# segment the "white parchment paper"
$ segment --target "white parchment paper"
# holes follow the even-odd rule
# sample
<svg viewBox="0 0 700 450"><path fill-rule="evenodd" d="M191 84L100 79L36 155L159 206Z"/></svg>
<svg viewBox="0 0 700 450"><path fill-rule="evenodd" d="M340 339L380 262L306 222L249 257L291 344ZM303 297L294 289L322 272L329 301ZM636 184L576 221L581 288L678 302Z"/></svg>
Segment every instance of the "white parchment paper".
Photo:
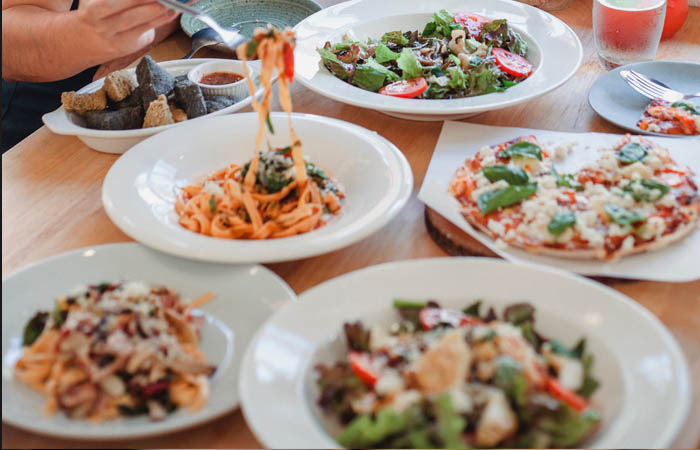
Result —
<svg viewBox="0 0 700 450"><path fill-rule="evenodd" d="M489 126L457 122L445 122L418 197L423 202L505 259L517 263L535 263L549 265L584 275L680 282L700 279L700 230L697 230L685 239L656 251L630 256L614 262L591 260L574 260L534 254L513 247L499 248L494 245L494 239L473 229L461 214L459 203L448 192L448 186L456 170L469 157L485 146L501 143L522 135L535 135L544 147L551 150L559 144L576 143L568 157L560 162L555 162L555 167L562 172L572 172L588 161L596 160L599 155L598 148L613 147L623 135L596 133L570 133L522 128ZM689 166L695 172L695 181L700 185L700 141L686 138L666 138L646 137L669 149L672 156L681 167Z"/></svg>

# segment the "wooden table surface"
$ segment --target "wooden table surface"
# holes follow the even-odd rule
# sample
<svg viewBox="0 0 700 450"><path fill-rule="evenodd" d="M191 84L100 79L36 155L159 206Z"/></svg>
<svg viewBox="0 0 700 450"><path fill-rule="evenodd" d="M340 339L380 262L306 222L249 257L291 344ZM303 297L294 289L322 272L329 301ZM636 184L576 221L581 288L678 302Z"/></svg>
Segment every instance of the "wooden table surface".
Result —
<svg viewBox="0 0 700 450"><path fill-rule="evenodd" d="M2 156L2 271L6 274L32 262L80 247L131 240L110 222L103 209L100 198L103 178L117 157L91 150L74 137L55 135L43 127ZM469 120L475 123L569 131L623 132L596 115L587 104L587 93L594 81L603 73L595 54L591 21L591 0L575 0L569 8L555 14L573 28L583 43L585 55L581 68L569 82L555 91L524 104L480 115ZM357 269L390 261L447 255L428 237L423 220L424 206L414 195L400 214L379 233L347 248L321 256L291 263L272 264L267 266L286 280L295 292L300 293L326 280ZM676 284L644 281L609 282L610 286L634 299L654 313L671 331L682 347L689 364L694 385L691 413L673 447L695 447L700 446L700 281ZM441 123L408 121L388 117L380 113L342 104L317 95L297 84L293 88L294 111L340 118L378 132L403 150L413 170L415 194L420 187L441 129ZM260 446L238 410L213 422L190 430L156 438L112 443L100 443L98 447L177 448L255 448ZM692 8L684 26L672 40L661 43L657 59L700 61L700 8ZM95 443L45 438L2 424L2 448L91 448ZM179 32L151 50L151 56L160 61L182 58L189 49L189 38ZM337 0L320 0L324 6L335 4ZM210 56L206 50L197 56Z"/></svg>

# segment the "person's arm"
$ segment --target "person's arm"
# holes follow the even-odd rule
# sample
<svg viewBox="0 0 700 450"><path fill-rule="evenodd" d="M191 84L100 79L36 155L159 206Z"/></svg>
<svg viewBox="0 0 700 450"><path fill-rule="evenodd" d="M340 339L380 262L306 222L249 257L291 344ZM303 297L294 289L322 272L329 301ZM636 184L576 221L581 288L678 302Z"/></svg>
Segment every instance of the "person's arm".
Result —
<svg viewBox="0 0 700 450"><path fill-rule="evenodd" d="M38 82L60 80L73 75L87 68L138 52L152 43L156 34L155 29L171 20L176 13L169 12L154 0L80 0L78 10L70 11L70 0L2 0L2 77L8 81L31 81Z"/></svg>

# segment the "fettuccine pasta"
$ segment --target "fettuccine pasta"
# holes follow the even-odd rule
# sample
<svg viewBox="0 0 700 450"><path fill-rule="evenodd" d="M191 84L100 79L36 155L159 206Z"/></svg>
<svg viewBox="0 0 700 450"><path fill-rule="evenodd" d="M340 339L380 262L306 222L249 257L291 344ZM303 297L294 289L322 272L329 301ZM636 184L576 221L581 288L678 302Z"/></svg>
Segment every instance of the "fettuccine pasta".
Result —
<svg viewBox="0 0 700 450"><path fill-rule="evenodd" d="M242 60L254 110L258 113L258 126L253 159L244 166L233 164L208 176L204 182L183 187L175 206L180 225L194 232L218 238L239 239L262 239L287 237L307 232L323 226L332 216L340 212L345 195L343 187L334 179L305 159L302 153L301 143L293 129L291 118L292 106L288 83L293 80L293 67L294 33L290 30L281 31L271 27L257 30L252 41L237 48L238 57ZM260 151L267 127L272 131L269 115L272 96L272 75L276 69L279 74L279 92L281 108L288 114L291 142L290 147ZM260 82L264 89L263 99L259 103L254 95L256 89L245 61L257 53L261 63Z"/></svg>

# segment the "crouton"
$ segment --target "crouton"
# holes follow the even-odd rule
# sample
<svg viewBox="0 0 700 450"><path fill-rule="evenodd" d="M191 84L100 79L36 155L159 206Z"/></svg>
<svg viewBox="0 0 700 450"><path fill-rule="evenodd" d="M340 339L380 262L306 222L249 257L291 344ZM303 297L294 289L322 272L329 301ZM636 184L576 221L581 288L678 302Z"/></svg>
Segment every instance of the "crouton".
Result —
<svg viewBox="0 0 700 450"><path fill-rule="evenodd" d="M157 99L151 102L146 112L143 124L143 128L154 127L174 123L173 115L172 114L165 95L160 95Z"/></svg>
<svg viewBox="0 0 700 450"><path fill-rule="evenodd" d="M105 79L104 84L104 88L108 97L113 101L116 102L123 100L130 95L136 86L136 82L132 74L131 74L126 70L121 70L110 73Z"/></svg>
<svg viewBox="0 0 700 450"><path fill-rule="evenodd" d="M471 356L469 348L466 343L463 330L459 329L454 329L441 337L439 341L426 351L417 362L416 377L417 382L423 392L437 394L445 391L453 386L465 381L471 365Z"/></svg>
<svg viewBox="0 0 700 450"><path fill-rule="evenodd" d="M138 84L141 90L142 98L144 109L148 109L149 105L160 95L167 94L173 90L175 82L175 78L164 69L157 64L150 56L145 56L138 64L136 70Z"/></svg>
<svg viewBox="0 0 700 450"><path fill-rule="evenodd" d="M176 82L174 90L176 95L177 103L182 106L188 117L195 118L207 114L207 106L200 87L188 80Z"/></svg>
<svg viewBox="0 0 700 450"><path fill-rule="evenodd" d="M87 111L85 115L86 123L88 128L107 130L116 130L137 129L142 126L144 115L143 110L140 105L131 107L127 107L116 110Z"/></svg>
<svg viewBox="0 0 700 450"><path fill-rule="evenodd" d="M173 103L169 103L169 105L173 118L173 119L176 123L184 121L188 119L188 115L186 114L184 110L183 110L178 107Z"/></svg>
<svg viewBox="0 0 700 450"><path fill-rule="evenodd" d="M84 115L86 111L95 110L104 110L107 106L107 99L105 90L101 89L95 92L80 94L73 91L61 93L61 102L66 110L80 115Z"/></svg>
<svg viewBox="0 0 700 450"><path fill-rule="evenodd" d="M476 426L476 445L480 447L493 447L516 433L518 426L517 417L511 408L505 395L501 390L494 390L490 395L483 412Z"/></svg>

